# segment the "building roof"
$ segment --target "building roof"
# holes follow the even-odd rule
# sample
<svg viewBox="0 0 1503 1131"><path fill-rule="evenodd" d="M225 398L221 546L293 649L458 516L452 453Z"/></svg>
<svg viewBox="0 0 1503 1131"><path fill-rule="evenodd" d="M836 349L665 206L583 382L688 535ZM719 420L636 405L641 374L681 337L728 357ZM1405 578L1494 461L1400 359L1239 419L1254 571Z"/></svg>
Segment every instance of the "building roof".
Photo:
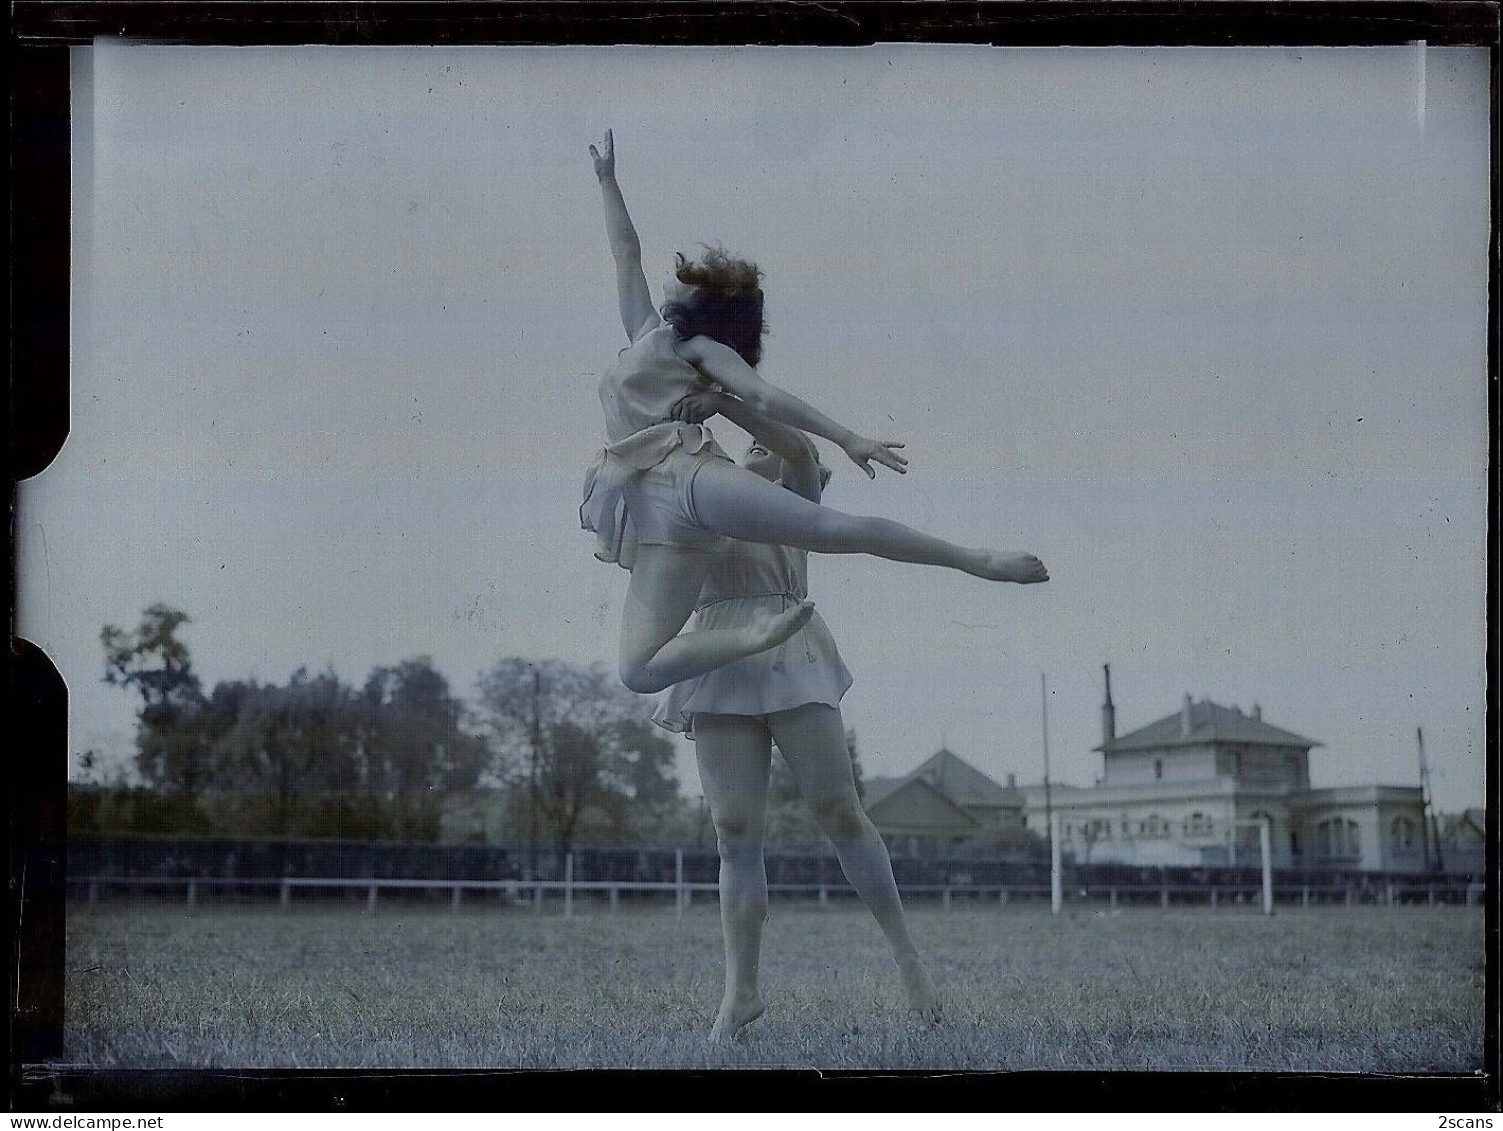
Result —
<svg viewBox="0 0 1503 1131"><path fill-rule="evenodd" d="M1190 724L1189 734L1184 733L1181 711L1177 711L1138 729L1117 737L1094 748L1098 752L1108 753L1217 744L1292 746L1308 749L1322 744L1271 725L1254 716L1243 714L1239 709L1226 707L1207 700L1189 704Z"/></svg>
<svg viewBox="0 0 1503 1131"><path fill-rule="evenodd" d="M986 807L1023 807L1023 797L1016 788L1002 785L946 748L941 749L907 775L891 778L882 777L867 779L865 783L867 804L875 804L910 781L920 780L936 788L954 803L965 808Z"/></svg>
<svg viewBox="0 0 1503 1131"><path fill-rule="evenodd" d="M879 791L868 790L865 806L868 813L880 827L927 825L952 831L965 831L979 827L979 820L940 789L924 779L910 775L899 779L877 779L882 783Z"/></svg>

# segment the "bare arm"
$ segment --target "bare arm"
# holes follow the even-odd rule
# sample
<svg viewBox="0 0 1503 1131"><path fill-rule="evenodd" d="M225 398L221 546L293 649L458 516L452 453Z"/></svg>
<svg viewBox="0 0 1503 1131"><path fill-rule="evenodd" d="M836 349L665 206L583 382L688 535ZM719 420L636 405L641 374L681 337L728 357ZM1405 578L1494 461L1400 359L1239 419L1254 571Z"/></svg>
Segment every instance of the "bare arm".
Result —
<svg viewBox="0 0 1503 1131"><path fill-rule="evenodd" d="M755 441L782 460L781 479L785 486L813 502L820 502L822 491L818 450L806 433L775 421L750 409L744 402L728 394L712 391L690 393L679 401L672 412L673 418L695 424L716 415L724 417L750 434Z"/></svg>
<svg viewBox="0 0 1503 1131"><path fill-rule="evenodd" d="M672 413L674 419L697 423L716 415L723 416L750 434L772 453L787 461L812 463L818 460L817 450L807 434L800 430L777 422L753 410L741 400L728 394L707 390L690 394L678 402Z"/></svg>
<svg viewBox="0 0 1503 1131"><path fill-rule="evenodd" d="M799 398L764 380L731 348L705 335L678 344L679 354L708 378L739 398L750 410L774 421L830 440L835 443L873 479L876 474L869 461L874 461L900 473L906 473L906 459L893 450L904 445L895 441L874 441L838 424Z"/></svg>
<svg viewBox="0 0 1503 1131"><path fill-rule="evenodd" d="M615 265L620 315L628 336L633 340L660 323L642 267L640 241L630 217L615 175L613 132L606 130L603 156L592 144L589 149L602 190L607 232Z"/></svg>

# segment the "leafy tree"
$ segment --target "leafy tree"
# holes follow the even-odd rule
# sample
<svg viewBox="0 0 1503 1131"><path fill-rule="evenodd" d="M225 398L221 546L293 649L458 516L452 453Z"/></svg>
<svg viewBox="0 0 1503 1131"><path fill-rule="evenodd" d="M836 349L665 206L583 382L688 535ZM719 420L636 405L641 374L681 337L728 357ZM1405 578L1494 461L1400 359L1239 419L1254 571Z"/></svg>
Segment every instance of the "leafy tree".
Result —
<svg viewBox="0 0 1503 1131"><path fill-rule="evenodd" d="M477 784L491 756L485 740L461 726L467 715L463 703L451 694L447 679L432 666L431 658L424 656L372 671L359 698L359 775L369 789L395 807L401 829L408 832L437 827L439 797L446 792L471 788Z"/></svg>
<svg viewBox="0 0 1503 1131"><path fill-rule="evenodd" d="M135 691L140 698L136 741L138 770L152 786L180 793L190 806L210 782L211 772L209 752L196 721L204 703L200 680L193 670L189 651L178 631L191 620L186 613L159 602L145 609L139 626L131 632L109 624L100 631L105 657L105 682Z"/></svg>
<svg viewBox="0 0 1503 1131"><path fill-rule="evenodd" d="M592 819L619 831L638 824L631 817L660 810L679 793L673 770L674 747L650 722L649 700L628 691L601 665L580 667L553 660L539 661L508 657L479 678L481 716L494 740L497 772L516 794L531 799L532 813L553 839L561 855L570 850L585 822Z"/></svg>

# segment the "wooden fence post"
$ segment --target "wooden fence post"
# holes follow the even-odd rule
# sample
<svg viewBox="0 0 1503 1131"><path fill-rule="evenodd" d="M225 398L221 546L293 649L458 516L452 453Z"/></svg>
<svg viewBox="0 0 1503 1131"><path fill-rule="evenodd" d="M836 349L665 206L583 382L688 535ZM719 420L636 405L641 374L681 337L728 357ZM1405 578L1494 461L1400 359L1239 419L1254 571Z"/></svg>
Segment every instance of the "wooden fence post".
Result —
<svg viewBox="0 0 1503 1131"><path fill-rule="evenodd" d="M677 917L681 919L685 908L684 894L683 851L680 847L676 850L675 865L675 905Z"/></svg>

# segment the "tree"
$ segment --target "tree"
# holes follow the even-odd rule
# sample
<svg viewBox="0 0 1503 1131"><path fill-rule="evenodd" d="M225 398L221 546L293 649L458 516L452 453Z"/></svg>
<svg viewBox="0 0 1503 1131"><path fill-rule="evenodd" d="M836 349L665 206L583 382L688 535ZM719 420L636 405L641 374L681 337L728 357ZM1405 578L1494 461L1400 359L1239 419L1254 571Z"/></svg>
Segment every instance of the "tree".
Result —
<svg viewBox="0 0 1503 1131"><path fill-rule="evenodd" d="M528 798L529 818L545 823L561 854L570 850L584 821L593 815L617 831L629 826L628 814L678 797L677 783L672 770L674 746L650 724L650 701L625 689L602 665L579 667L555 660L533 661L515 657L502 660L478 681L482 717L494 741L497 773L517 792Z"/></svg>
<svg viewBox="0 0 1503 1131"><path fill-rule="evenodd" d="M138 768L144 779L155 787L179 793L191 807L209 782L211 771L209 751L196 722L205 703L200 682L193 670L188 648L177 633L191 619L181 611L159 602L144 610L140 625L132 632L107 624L100 631L105 657L105 682L135 691L141 699L136 740Z"/></svg>
<svg viewBox="0 0 1503 1131"><path fill-rule="evenodd" d="M490 752L484 739L462 728L466 713L463 703L451 694L447 679L433 667L430 657L424 656L372 671L359 698L359 771L369 789L393 805L403 833L410 834L436 826L439 794L475 787L489 760Z"/></svg>

